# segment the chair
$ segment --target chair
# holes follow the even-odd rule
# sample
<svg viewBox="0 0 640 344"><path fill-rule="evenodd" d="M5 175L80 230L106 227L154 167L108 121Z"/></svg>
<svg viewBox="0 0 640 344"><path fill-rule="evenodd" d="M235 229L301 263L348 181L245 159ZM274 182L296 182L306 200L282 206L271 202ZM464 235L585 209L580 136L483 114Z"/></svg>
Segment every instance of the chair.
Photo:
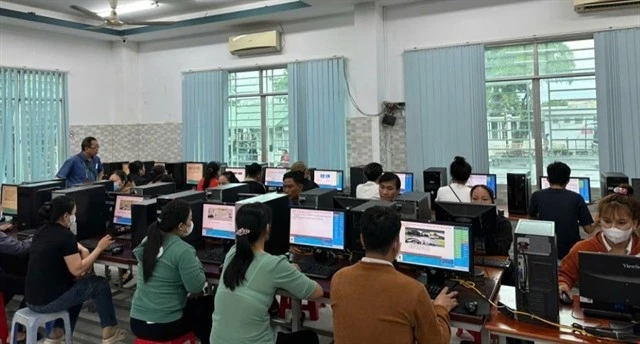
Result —
<svg viewBox="0 0 640 344"><path fill-rule="evenodd" d="M170 341L166 341L160 342L137 338L135 339L134 344L195 344L196 340L195 336L193 333L189 333L181 337Z"/></svg>
<svg viewBox="0 0 640 344"><path fill-rule="evenodd" d="M17 339L15 335L17 332L18 324L23 325L26 329L26 344L37 344L37 338L38 328L45 325L49 322L59 319L62 319L64 323L65 339L66 344L72 344L72 333L70 323L69 313L65 311L54 313L40 313L34 312L27 308L24 308L17 311L14 315L11 328L12 329L10 343L13 344L17 344Z"/></svg>
<svg viewBox="0 0 640 344"><path fill-rule="evenodd" d="M302 310L309 311L309 320L313 321L317 321L319 318L319 303L312 301L306 301L307 303L306 305L302 305ZM291 298L284 296L281 297L279 312L278 315L281 318L285 318L286 312L289 309L291 309Z"/></svg>
<svg viewBox="0 0 640 344"><path fill-rule="evenodd" d="M9 331L7 325L7 319L6 312L4 304L4 298L2 293L0 293L0 305L2 305L2 309L0 311L0 343L3 344L8 344L7 339L9 335Z"/></svg>

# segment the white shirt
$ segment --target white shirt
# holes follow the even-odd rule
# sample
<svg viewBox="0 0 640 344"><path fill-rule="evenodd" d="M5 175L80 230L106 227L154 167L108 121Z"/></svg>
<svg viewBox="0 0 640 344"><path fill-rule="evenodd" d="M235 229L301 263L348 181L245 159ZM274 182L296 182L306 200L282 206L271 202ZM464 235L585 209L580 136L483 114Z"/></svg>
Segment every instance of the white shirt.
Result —
<svg viewBox="0 0 640 344"><path fill-rule="evenodd" d="M380 199L379 192L379 185L373 181L369 181L365 183L358 185L356 189L356 198L363 199L371 199L376 200Z"/></svg>
<svg viewBox="0 0 640 344"><path fill-rule="evenodd" d="M436 201L445 202L449 202L460 203L458 202L466 203L470 203L471 199L470 195L471 189L469 186L456 183L453 183L447 186L443 186L438 189L437 194Z"/></svg>
<svg viewBox="0 0 640 344"><path fill-rule="evenodd" d="M363 257L361 260L362 262L369 263L385 265L388 265L393 267L393 264L390 262L385 260L374 258L367 257Z"/></svg>
<svg viewBox="0 0 640 344"><path fill-rule="evenodd" d="M633 245L633 234L630 238L629 242L625 250L625 254L628 255L631 253ZM605 236L603 231L601 234L602 235L602 239L606 249L607 249L607 252L609 252L613 249L612 248L608 243L605 237Z"/></svg>

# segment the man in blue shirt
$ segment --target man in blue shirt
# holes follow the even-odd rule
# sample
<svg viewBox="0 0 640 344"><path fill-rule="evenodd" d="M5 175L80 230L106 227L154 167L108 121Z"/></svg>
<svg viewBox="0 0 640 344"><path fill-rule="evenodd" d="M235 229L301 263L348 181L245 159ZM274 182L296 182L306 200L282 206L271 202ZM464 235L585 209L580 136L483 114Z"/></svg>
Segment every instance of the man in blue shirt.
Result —
<svg viewBox="0 0 640 344"><path fill-rule="evenodd" d="M71 186L94 182L102 179L103 173L103 166L100 159L97 155L100 147L96 138L92 137L85 137L81 144L81 152L68 158L60 169L56 175L59 178L66 179L67 186Z"/></svg>

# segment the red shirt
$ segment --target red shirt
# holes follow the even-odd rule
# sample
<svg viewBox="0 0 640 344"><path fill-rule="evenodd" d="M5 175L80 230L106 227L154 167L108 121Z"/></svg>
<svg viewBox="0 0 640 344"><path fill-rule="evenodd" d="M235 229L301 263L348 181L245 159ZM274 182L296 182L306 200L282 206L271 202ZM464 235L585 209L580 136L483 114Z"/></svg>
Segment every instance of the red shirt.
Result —
<svg viewBox="0 0 640 344"><path fill-rule="evenodd" d="M209 185L205 188L204 186L205 178L202 178L198 183L196 189L198 191L205 191L206 188L210 188L215 187L219 185L217 178L212 178L209 183Z"/></svg>

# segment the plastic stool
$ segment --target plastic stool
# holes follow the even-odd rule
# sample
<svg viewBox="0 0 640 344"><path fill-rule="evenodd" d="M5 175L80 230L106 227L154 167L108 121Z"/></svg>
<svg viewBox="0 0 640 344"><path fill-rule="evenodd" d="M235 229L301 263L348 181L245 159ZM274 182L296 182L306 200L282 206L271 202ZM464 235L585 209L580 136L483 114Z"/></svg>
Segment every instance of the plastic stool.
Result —
<svg viewBox="0 0 640 344"><path fill-rule="evenodd" d="M18 323L26 327L26 344L37 344L37 336L38 328L45 325L53 320L62 319L64 323L65 339L65 344L72 344L72 333L70 323L69 313L65 311L54 313L38 313L24 307L16 312L13 318L11 329L11 344L18 344L15 335L17 331Z"/></svg>
<svg viewBox="0 0 640 344"><path fill-rule="evenodd" d="M134 344L195 344L195 340L196 340L195 336L193 333L189 333L179 338L169 341L160 342L148 340L137 338L135 339Z"/></svg>
<svg viewBox="0 0 640 344"><path fill-rule="evenodd" d="M319 318L319 306L317 302L311 301L306 301L307 303L306 305L302 304L302 311L309 311L309 316L310 314L309 320L313 321L317 321ZM291 309L291 299L288 297L282 295L280 302L280 306L278 316L281 318L285 318L286 312L289 309Z"/></svg>
<svg viewBox="0 0 640 344"><path fill-rule="evenodd" d="M9 335L9 331L7 325L7 323L6 310L5 310L3 294L1 292L0 295L0 304L2 307L2 309L0 309L0 343L4 344L8 344L7 339Z"/></svg>

